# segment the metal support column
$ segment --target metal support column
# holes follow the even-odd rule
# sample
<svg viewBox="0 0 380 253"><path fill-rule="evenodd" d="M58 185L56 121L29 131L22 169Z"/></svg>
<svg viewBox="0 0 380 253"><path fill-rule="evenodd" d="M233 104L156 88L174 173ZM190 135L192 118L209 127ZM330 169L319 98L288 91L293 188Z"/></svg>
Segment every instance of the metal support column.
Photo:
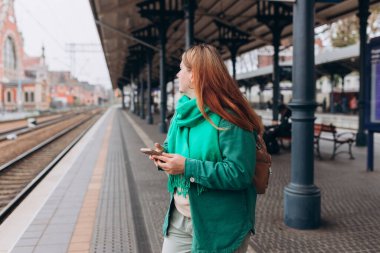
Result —
<svg viewBox="0 0 380 253"><path fill-rule="evenodd" d="M140 60L137 60L136 66L137 64L136 79L136 93L135 100L136 98L136 103L135 108L136 106L136 111L135 113L138 117L140 114L140 93L141 77L141 73L139 73L140 69Z"/></svg>
<svg viewBox="0 0 380 253"><path fill-rule="evenodd" d="M139 48L139 54L145 53L146 58L147 72L147 123L149 124L153 124L152 107L152 94L151 96L152 91L151 87L152 77L152 60L154 52L152 48L146 47L142 47L144 48ZM144 27L133 32L132 33L135 37L152 45L157 43L159 38L159 32L155 26L153 25L149 25L145 27Z"/></svg>
<svg viewBox="0 0 380 253"><path fill-rule="evenodd" d="M231 56L232 65L233 71L232 75L235 80L236 80L236 58L238 50L241 46L249 42L249 37L250 37L249 33L246 32L241 30L237 27L227 23L219 19L214 19L214 21L218 28L219 36L219 42L221 46L225 45L229 49Z"/></svg>
<svg viewBox="0 0 380 253"><path fill-rule="evenodd" d="M279 49L281 42L281 34L284 28L292 23L292 8L280 2L258 1L257 6L257 19L261 22L268 26L272 33L273 37L273 47L274 51L273 60L273 76L272 80L273 86L273 94L272 115L272 119L277 122L278 118L278 107L280 96L280 78L279 55Z"/></svg>
<svg viewBox="0 0 380 253"><path fill-rule="evenodd" d="M167 0L152 0L148 1L144 1L137 4L137 7L139 7L141 16L150 19L154 25L158 28L159 32L160 50L160 90L161 94L160 109L161 118L160 127L160 133L167 133L166 113L167 115L167 93L166 86L167 88L166 77L166 41L167 43L166 33L169 26L171 24L178 19L183 19L184 15L182 0L174 0L168 1L168 5L166 5Z"/></svg>
<svg viewBox="0 0 380 253"><path fill-rule="evenodd" d="M311 229L319 227L320 223L321 209L321 200L320 191L314 184L314 160L313 147L315 111L317 104L315 100L316 90L315 84L314 69L315 65L314 60L314 0L298 0L294 5L293 14L294 33L293 56L293 98L291 103L289 104L292 110L292 132L295 133L292 137L291 170L291 183L284 188L284 218L285 224L292 228L303 229Z"/></svg>
<svg viewBox="0 0 380 253"><path fill-rule="evenodd" d="M194 43L194 13L196 8L196 4L195 0L185 0L184 7L184 13L186 32L186 46L185 44L186 49L189 49Z"/></svg>
<svg viewBox="0 0 380 253"><path fill-rule="evenodd" d="M237 48L230 48L231 59L232 63L233 75L232 75L234 80L236 80L236 60L237 52Z"/></svg>
<svg viewBox="0 0 380 253"><path fill-rule="evenodd" d="M335 87L334 81L335 83L334 78L334 74L330 74L331 91L330 96L330 113L335 113L334 96L334 85Z"/></svg>
<svg viewBox="0 0 380 253"><path fill-rule="evenodd" d="M152 107L152 97L151 92L152 94L151 86L151 82L152 64L152 50L150 49L146 49L146 53L147 69L147 88L148 98L147 113L148 111L147 118L147 123L149 124L153 124Z"/></svg>
<svg viewBox="0 0 380 253"><path fill-rule="evenodd" d="M359 97L358 110L359 118L359 122L358 131L356 135L356 146L366 146L367 140L367 136L364 130L364 121L365 87L365 83L366 57L367 39L367 35L366 31L367 27L367 21L370 14L369 9L369 0L358 0L359 4L359 11L358 15L360 24L360 60L359 58L360 64L360 80Z"/></svg>
<svg viewBox="0 0 380 253"><path fill-rule="evenodd" d="M121 97L122 101L121 100L122 104L122 109L125 109L125 98L123 88L123 86L119 86L119 89L121 93Z"/></svg>
<svg viewBox="0 0 380 253"><path fill-rule="evenodd" d="M166 31L167 29L165 24L161 23L159 28L160 48L160 92L161 96L160 103L160 114L161 118L160 127L160 132L162 133L166 133L167 131L166 117L167 111L167 86L165 69L166 63ZM163 6L165 3L165 1L163 1Z"/></svg>
<svg viewBox="0 0 380 253"><path fill-rule="evenodd" d="M131 84L131 87L130 91L131 97L130 103L131 103L130 107L132 112L135 113L136 113L135 99L134 86L134 77L132 73L131 74L130 80Z"/></svg>
<svg viewBox="0 0 380 253"><path fill-rule="evenodd" d="M143 77L143 72L141 72L139 76L140 80L140 93L139 114L140 118L144 120L145 118L145 104L144 85Z"/></svg>
<svg viewBox="0 0 380 253"><path fill-rule="evenodd" d="M140 115L140 95L139 97L140 93L140 81L139 74L137 74L136 81L136 88L135 93L136 91L135 98L135 106L136 110L135 111L135 115L138 116Z"/></svg>
<svg viewBox="0 0 380 253"><path fill-rule="evenodd" d="M369 172L373 172L374 170L374 136L374 132L370 130L369 130L368 134L368 138L367 155L367 171Z"/></svg>
<svg viewBox="0 0 380 253"><path fill-rule="evenodd" d="M278 121L278 108L280 96L280 76L279 57L280 37L282 29L278 27L277 27L273 29L273 46L274 50L273 61L273 97L272 114L272 118L274 121Z"/></svg>

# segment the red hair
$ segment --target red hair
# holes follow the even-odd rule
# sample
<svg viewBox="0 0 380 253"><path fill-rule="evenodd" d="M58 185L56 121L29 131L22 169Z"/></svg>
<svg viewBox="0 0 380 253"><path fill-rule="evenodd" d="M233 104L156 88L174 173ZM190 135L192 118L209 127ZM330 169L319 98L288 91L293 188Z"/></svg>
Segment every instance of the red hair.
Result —
<svg viewBox="0 0 380 253"><path fill-rule="evenodd" d="M237 84L229 73L219 53L213 46L205 44L201 44L192 47L184 52L182 56L182 62L188 69L192 71L193 83L198 106L203 115L213 126L217 128L204 110L205 105L209 107L211 111L218 114L224 119L246 130L251 131L256 130L259 134L263 134L263 127L261 119L251 107L247 100L240 91Z"/></svg>

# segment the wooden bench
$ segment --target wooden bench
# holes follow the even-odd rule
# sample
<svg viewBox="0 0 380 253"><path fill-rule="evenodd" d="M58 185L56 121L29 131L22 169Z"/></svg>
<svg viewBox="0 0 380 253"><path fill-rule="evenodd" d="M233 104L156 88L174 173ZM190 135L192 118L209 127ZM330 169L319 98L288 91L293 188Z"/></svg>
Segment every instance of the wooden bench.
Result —
<svg viewBox="0 0 380 253"><path fill-rule="evenodd" d="M327 125L328 124L314 124L314 146L318 156L321 160L322 158L320 151L320 141L323 140L333 142L333 152L330 158L333 160L338 153L346 152L350 155L350 159L354 159L352 152L352 145L355 140L355 133L349 132L337 133L335 126L331 124ZM348 144L348 151L342 151L336 152L343 144Z"/></svg>

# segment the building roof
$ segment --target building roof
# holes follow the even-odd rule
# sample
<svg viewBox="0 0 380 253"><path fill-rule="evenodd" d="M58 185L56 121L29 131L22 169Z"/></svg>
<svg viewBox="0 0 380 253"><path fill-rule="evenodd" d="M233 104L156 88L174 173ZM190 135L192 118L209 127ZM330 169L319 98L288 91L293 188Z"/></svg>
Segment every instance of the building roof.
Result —
<svg viewBox="0 0 380 253"><path fill-rule="evenodd" d="M23 60L23 64L25 69L34 69L38 68L41 64L41 57L33 57L27 56L25 55Z"/></svg>

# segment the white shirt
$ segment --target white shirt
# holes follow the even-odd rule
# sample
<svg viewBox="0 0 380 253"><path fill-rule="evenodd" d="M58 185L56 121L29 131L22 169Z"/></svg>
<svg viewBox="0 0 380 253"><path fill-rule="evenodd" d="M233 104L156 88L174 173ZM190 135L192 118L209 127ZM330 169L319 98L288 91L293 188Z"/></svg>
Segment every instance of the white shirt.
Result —
<svg viewBox="0 0 380 253"><path fill-rule="evenodd" d="M190 203L189 199L189 195L187 194L185 198L183 195L178 195L175 191L174 197L174 201L176 209L183 215L186 217L187 217L191 218Z"/></svg>

